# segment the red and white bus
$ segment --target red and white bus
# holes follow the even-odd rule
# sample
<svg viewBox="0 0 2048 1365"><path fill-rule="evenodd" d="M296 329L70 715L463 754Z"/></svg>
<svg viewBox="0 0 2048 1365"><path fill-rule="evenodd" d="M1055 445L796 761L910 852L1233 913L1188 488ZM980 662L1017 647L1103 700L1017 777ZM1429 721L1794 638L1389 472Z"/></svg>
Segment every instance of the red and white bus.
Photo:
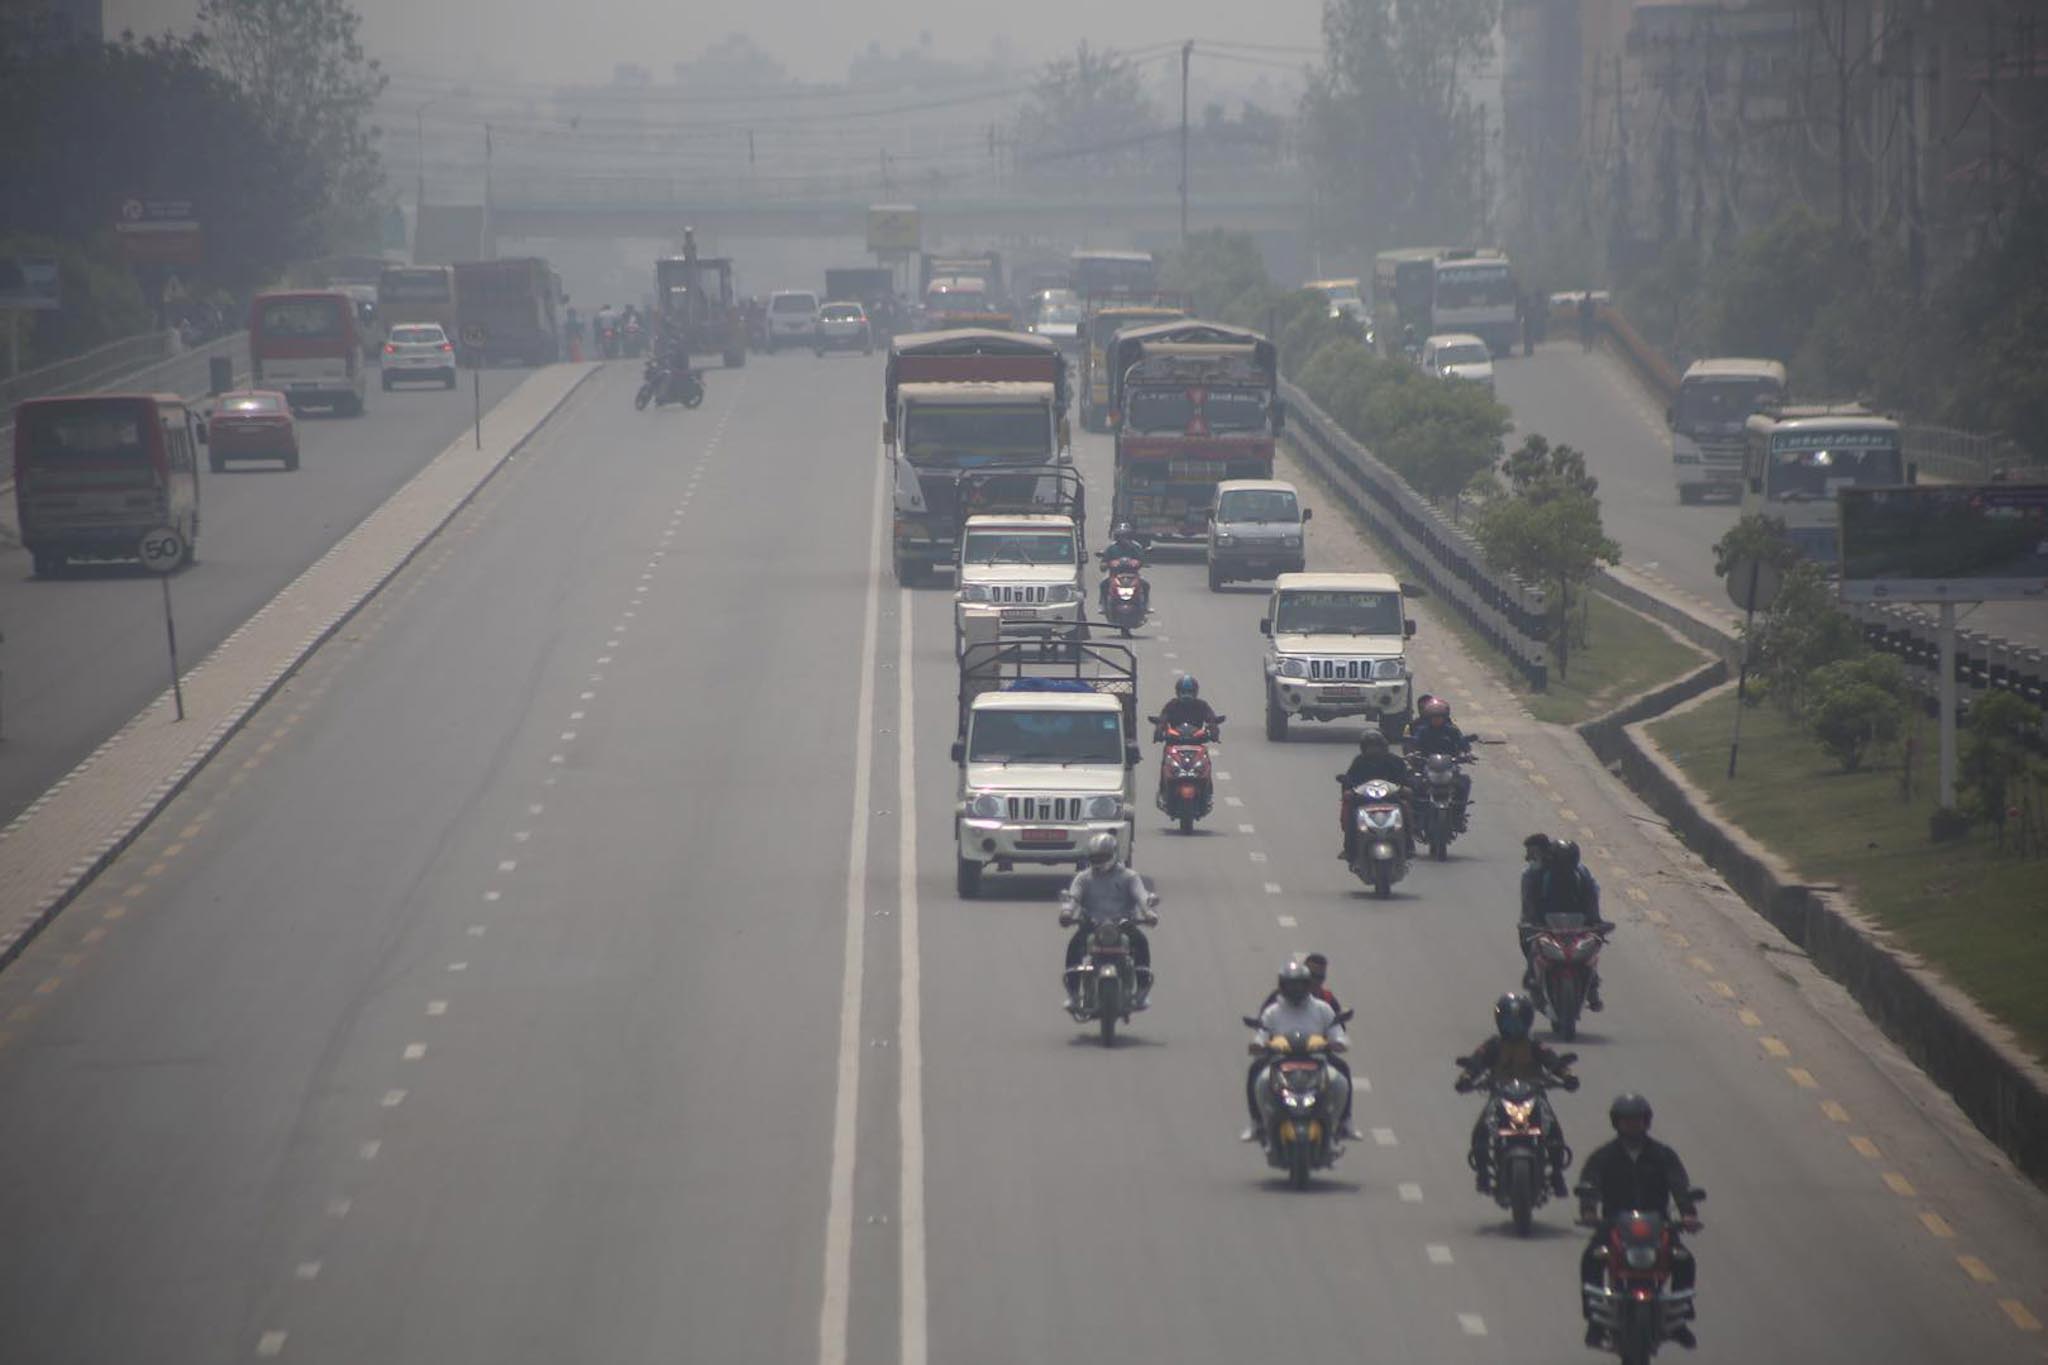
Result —
<svg viewBox="0 0 2048 1365"><path fill-rule="evenodd" d="M204 440L204 429L181 397L165 394L95 394L27 400L16 407L14 474L20 533L38 577L55 577L71 558L137 559L143 535L161 526L175 527L184 538L188 563L196 546L200 520L197 446Z"/></svg>
<svg viewBox="0 0 2048 1365"><path fill-rule="evenodd" d="M363 338L354 299L337 289L262 293L252 301L249 322L252 387L285 393L294 411L313 406L331 407L338 415L355 416L364 412L367 383Z"/></svg>

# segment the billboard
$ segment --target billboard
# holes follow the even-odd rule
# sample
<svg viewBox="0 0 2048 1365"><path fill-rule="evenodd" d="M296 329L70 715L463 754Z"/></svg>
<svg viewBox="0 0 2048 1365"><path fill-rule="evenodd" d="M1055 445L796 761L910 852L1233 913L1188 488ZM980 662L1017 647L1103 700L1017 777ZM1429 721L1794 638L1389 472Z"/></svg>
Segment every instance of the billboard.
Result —
<svg viewBox="0 0 2048 1365"><path fill-rule="evenodd" d="M873 205L868 209L867 228L868 251L883 254L914 253L921 249L921 229L918 209L909 205Z"/></svg>
<svg viewBox="0 0 2048 1365"><path fill-rule="evenodd" d="M1983 484L1840 489L1838 496L1841 598L1850 601L1960 602L2048 598L2048 484Z"/></svg>
<svg viewBox="0 0 2048 1365"><path fill-rule="evenodd" d="M122 199L116 207L115 228L129 265L199 265L205 262L204 237L191 200L137 195Z"/></svg>
<svg viewBox="0 0 2048 1365"><path fill-rule="evenodd" d="M0 310L25 310L48 311L61 309L61 288L59 264L55 258L0 256Z"/></svg>

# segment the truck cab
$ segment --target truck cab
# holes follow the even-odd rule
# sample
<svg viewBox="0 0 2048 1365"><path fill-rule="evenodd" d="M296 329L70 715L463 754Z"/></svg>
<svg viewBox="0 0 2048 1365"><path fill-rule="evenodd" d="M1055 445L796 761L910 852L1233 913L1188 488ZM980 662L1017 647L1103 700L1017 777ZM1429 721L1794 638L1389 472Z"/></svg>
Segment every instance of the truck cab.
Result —
<svg viewBox="0 0 2048 1365"><path fill-rule="evenodd" d="M1286 573L1278 577L1259 631L1270 639L1263 665L1267 739L1285 741L1291 720L1327 721L1356 718L1375 723L1391 741L1405 734L1413 713L1413 687L1404 642L1416 632L1414 622L1406 617L1401 583L1385 573Z"/></svg>
<svg viewBox="0 0 2048 1365"><path fill-rule="evenodd" d="M1025 866L1064 871L1086 866L1088 841L1104 832L1117 837L1121 856L1129 862L1135 834L1134 771L1137 764L1135 653L1125 645L1091 644L1051 650L1039 639L1001 633L997 620L971 620L960 661L959 730L951 755L958 770L956 809L956 888L963 899L977 896L985 870L1008 872Z"/></svg>
<svg viewBox="0 0 2048 1365"><path fill-rule="evenodd" d="M1083 578L1085 548L1076 518L1065 513L974 515L964 521L956 565L955 622L956 655L964 646L966 620L977 614L993 615L1005 633L1077 640L1082 635L1086 593Z"/></svg>

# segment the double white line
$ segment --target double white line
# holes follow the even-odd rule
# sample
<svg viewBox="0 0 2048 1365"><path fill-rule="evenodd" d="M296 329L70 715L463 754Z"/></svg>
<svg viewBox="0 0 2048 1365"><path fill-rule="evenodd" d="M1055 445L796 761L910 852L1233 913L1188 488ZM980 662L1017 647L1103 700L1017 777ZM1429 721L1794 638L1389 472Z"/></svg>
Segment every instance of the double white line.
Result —
<svg viewBox="0 0 2048 1365"><path fill-rule="evenodd" d="M836 1090L819 1331L819 1365L846 1365L851 1305L853 1194L861 1065L869 837L873 779L874 685L877 668L880 603L887 579L882 555L887 466L879 461L870 519L872 527L856 712L855 771L847 890ZM899 1070L898 1146L899 1354L900 1365L926 1365L927 1331L919 937L915 824L911 597L899 591L897 680L898 800L898 859L899 1011L895 1053Z"/></svg>

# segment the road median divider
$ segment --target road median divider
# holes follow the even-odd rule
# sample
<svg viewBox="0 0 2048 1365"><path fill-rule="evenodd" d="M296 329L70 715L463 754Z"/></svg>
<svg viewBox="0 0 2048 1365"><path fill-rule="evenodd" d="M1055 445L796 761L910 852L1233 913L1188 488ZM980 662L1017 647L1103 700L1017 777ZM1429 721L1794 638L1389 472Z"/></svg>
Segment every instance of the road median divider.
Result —
<svg viewBox="0 0 2048 1365"><path fill-rule="evenodd" d="M532 440L599 366L587 364L550 366L532 375L482 418L480 447L468 430L182 677L187 719L176 721L168 689L0 832L0 968L8 964L90 881L109 865L300 666L418 554L512 456Z"/></svg>

